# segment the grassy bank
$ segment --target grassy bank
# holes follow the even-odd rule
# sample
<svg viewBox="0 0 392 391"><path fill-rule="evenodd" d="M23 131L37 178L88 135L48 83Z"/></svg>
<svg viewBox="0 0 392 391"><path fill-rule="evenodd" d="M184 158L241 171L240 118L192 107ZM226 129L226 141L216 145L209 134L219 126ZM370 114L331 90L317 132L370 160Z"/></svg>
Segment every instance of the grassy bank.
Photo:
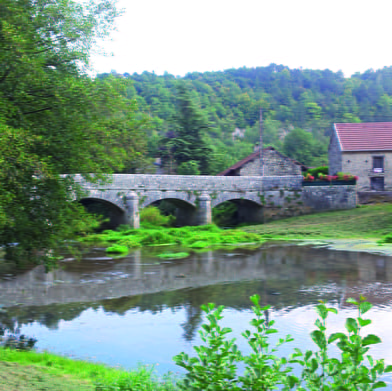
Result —
<svg viewBox="0 0 392 391"><path fill-rule="evenodd" d="M265 238L292 239L359 239L378 240L392 231L392 204L386 204L368 205L362 206L351 210L335 211L328 212L289 218L268 223L261 225L244 227L243 230L249 233L255 233Z"/></svg>
<svg viewBox="0 0 392 391"><path fill-rule="evenodd" d="M174 381L170 379L159 380L148 370L142 368L138 370L128 371L112 368L104 365L71 359L48 353L38 353L34 351L20 351L0 348L0 391L13 391L47 390L56 391L88 391L97 390L106 391L110 390L171 391L177 390Z"/></svg>

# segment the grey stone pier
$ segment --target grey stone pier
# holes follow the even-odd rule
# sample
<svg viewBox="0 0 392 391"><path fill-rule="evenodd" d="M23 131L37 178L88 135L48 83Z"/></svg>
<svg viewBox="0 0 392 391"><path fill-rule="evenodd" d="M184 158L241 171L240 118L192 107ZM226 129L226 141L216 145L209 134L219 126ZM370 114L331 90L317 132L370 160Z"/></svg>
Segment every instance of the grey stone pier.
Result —
<svg viewBox="0 0 392 391"><path fill-rule="evenodd" d="M203 193L198 199L198 217L197 221L198 225L204 225L211 224L212 222L212 215L211 198L208 193Z"/></svg>
<svg viewBox="0 0 392 391"><path fill-rule="evenodd" d="M126 221L131 227L136 229L140 227L139 201L139 198L136 192L132 191L125 196L126 212Z"/></svg>

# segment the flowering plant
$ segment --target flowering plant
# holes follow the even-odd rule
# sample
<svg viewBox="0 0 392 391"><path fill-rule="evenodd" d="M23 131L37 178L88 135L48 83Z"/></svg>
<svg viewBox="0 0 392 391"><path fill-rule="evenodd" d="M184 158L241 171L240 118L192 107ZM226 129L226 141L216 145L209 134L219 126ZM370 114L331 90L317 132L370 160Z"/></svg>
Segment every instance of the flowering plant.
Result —
<svg viewBox="0 0 392 391"><path fill-rule="evenodd" d="M314 179L314 176L313 176L308 173L307 175L303 177L304 181L308 181L310 182L314 181L315 177Z"/></svg>

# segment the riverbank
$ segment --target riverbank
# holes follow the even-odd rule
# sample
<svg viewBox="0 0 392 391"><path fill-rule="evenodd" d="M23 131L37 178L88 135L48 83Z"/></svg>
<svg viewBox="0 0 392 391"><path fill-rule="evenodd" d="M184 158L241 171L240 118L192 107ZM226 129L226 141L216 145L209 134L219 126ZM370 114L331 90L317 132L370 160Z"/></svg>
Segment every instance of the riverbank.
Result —
<svg viewBox="0 0 392 391"><path fill-rule="evenodd" d="M392 204L385 203L373 205L365 205L354 209L328 212L288 218L260 225L246 226L236 229L224 230L214 225L174 228L156 225L147 222L139 229L130 229L124 226L115 231L106 231L80 238L81 242L89 245L93 244L107 247L108 253L126 254L130 249L140 247L149 246L157 248L157 256L164 258L184 258L191 252L221 248L234 247L249 244L258 246L267 241L280 240L301 241L301 244L308 244L321 246L333 249L353 251L362 251L392 256L392 244L380 244L380 240L392 232Z"/></svg>
<svg viewBox="0 0 392 391"><path fill-rule="evenodd" d="M301 244L310 244L338 250L359 251L382 254L392 256L392 244L380 244L379 241L392 232L392 204L384 203L385 204L365 205L350 210L334 211L309 215L288 218L260 225L242 227L245 232L258 234L266 240L286 240L301 241Z"/></svg>
<svg viewBox="0 0 392 391"><path fill-rule="evenodd" d="M137 370L127 371L85 361L75 360L46 352L40 353L33 351L22 351L0 348L0 391L28 391L39 390L62 391L89 391L98 390L102 391L113 390L173 391L178 390L173 379L157 379L150 370L143 368Z"/></svg>

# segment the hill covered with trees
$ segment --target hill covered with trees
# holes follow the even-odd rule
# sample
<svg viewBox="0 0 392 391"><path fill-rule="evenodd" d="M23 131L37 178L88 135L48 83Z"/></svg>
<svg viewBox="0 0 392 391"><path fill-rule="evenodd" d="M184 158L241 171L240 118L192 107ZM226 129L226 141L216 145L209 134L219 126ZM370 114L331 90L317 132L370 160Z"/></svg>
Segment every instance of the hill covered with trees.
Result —
<svg viewBox="0 0 392 391"><path fill-rule="evenodd" d="M150 158L168 155L164 146L166 138L179 139L174 128L178 127L178 103L179 85L185 86L189 92L188 97L197 109L197 116L205 121L204 142L210 149L208 167L201 169L202 173L215 174L231 165L252 152L254 145L259 141L259 109L262 108L264 120L264 145L271 145L287 155L311 166L319 165L327 163L327 149L333 122L379 122L392 120L392 66L376 71L371 70L345 78L342 72L335 72L324 70L291 69L282 65L272 64L266 67L231 69L218 72L190 73L183 77L176 77L167 73L161 76L148 72L119 75L113 70L112 75L121 76L128 80L127 97L138 101L139 111L148 115L151 120L148 149ZM101 74L99 78L105 78L109 74Z"/></svg>

